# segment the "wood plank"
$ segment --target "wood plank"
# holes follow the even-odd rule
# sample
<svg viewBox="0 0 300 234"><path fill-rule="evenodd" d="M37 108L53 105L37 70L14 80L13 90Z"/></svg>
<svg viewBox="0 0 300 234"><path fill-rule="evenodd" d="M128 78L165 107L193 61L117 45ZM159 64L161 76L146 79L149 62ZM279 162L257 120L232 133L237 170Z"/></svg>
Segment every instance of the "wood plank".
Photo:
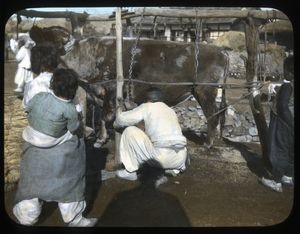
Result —
<svg viewBox="0 0 300 234"><path fill-rule="evenodd" d="M116 62L117 82L116 103L116 107L120 106L123 99L123 87L124 81L123 72L122 51L122 31L121 8L117 8L116 15ZM119 132L115 131L115 163L118 164L120 163L119 147L121 135Z"/></svg>

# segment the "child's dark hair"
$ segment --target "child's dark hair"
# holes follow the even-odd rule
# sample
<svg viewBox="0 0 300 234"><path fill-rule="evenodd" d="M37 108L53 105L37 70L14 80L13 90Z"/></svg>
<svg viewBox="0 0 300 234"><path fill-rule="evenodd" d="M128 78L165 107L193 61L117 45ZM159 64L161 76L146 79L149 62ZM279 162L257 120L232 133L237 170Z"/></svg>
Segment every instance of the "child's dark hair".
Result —
<svg viewBox="0 0 300 234"><path fill-rule="evenodd" d="M60 68L55 70L51 79L50 84L50 89L52 89L55 95L63 98L69 100L73 99L76 93L78 86L78 74L74 71L75 70L69 69Z"/></svg>
<svg viewBox="0 0 300 234"><path fill-rule="evenodd" d="M31 49L31 64L32 70L35 74L39 74L42 72L48 71L49 72L53 72L54 69L56 69L59 63L59 54L57 49L53 43L46 42L48 43L42 43L35 46Z"/></svg>

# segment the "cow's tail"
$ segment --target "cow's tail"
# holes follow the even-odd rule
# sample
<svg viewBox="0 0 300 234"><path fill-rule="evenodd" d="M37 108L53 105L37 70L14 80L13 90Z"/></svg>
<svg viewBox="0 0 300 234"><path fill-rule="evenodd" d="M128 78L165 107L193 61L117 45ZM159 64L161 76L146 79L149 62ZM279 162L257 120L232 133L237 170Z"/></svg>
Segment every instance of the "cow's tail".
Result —
<svg viewBox="0 0 300 234"><path fill-rule="evenodd" d="M78 79L78 85L80 86L87 91L91 91L89 89L89 84L86 80L80 79Z"/></svg>
<svg viewBox="0 0 300 234"><path fill-rule="evenodd" d="M222 96L220 106L219 108L221 112L220 115L220 137L224 136L223 135L223 131L225 122L225 116L227 107L226 98L226 83L229 72L229 56L227 52L228 51L223 50L222 53L224 54L225 58L225 65L224 70L223 81L224 85L222 87Z"/></svg>
<svg viewBox="0 0 300 234"><path fill-rule="evenodd" d="M89 83L85 80L81 79L78 79L78 85L84 89L86 93L87 101L92 104L95 105L101 105L99 106L103 107L103 102L105 102L101 99L97 97L96 96L94 92L91 88Z"/></svg>

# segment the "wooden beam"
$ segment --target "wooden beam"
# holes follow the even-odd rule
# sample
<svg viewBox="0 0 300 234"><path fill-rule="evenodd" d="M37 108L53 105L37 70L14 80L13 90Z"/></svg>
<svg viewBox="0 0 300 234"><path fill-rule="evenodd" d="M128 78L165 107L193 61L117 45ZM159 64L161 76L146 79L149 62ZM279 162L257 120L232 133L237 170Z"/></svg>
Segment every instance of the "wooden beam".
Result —
<svg viewBox="0 0 300 234"><path fill-rule="evenodd" d="M198 8L197 13L198 18L246 18L249 16L256 19L271 19L269 18L275 19L290 20L283 12L275 10L262 11L260 10L217 10L219 9L213 10L202 10ZM144 11L144 16L151 16L170 17L174 17L179 18L177 17L188 18L196 18L196 8L192 10L174 9L168 9L150 8L146 8L145 13ZM137 17L141 16L141 10L138 9L135 15L124 16L124 18Z"/></svg>
<svg viewBox="0 0 300 234"><path fill-rule="evenodd" d="M246 46L248 57L246 61L246 78L247 82L251 83L257 81L257 68L258 60L257 62L258 40L258 29L254 22L254 20L252 17L248 17L246 21L245 28L245 32ZM267 133L268 129L263 108L261 104L261 100L260 91L255 87L248 91L253 93L249 97L249 101L252 113L253 113L255 123L257 128L260 141L262 149L262 156L264 165L266 166L268 165L267 148Z"/></svg>
<svg viewBox="0 0 300 234"><path fill-rule="evenodd" d="M118 107L121 105L123 98L123 87L124 81L123 72L122 51L122 27L121 12L121 8L117 8L116 15L116 62L117 82L116 103L116 107ZM119 147L121 135L119 132L115 131L115 163L118 164L120 163Z"/></svg>
<svg viewBox="0 0 300 234"><path fill-rule="evenodd" d="M32 10L22 10L18 12L16 12L20 15L27 17L36 18L34 17L47 18L69 18L72 16L70 15L75 15L80 18L83 19L85 19L90 15L86 13L77 13L69 11L63 11L65 12L60 11L54 12L47 12Z"/></svg>
<svg viewBox="0 0 300 234"><path fill-rule="evenodd" d="M197 16L201 18L246 18L250 16L257 19L275 19L290 20L283 12L275 10L262 11L260 10L217 10L219 9L211 10L202 10L198 8L197 12ZM44 12L32 10L22 10L17 13L26 17L57 18L70 18L70 14L76 14L80 18L85 17L87 21L115 21L114 15L108 17L98 16L90 16L86 13L76 13L67 11L63 12ZM179 9L168 9L150 8L146 8L144 16L154 16L180 18L180 17L187 18L196 18L196 8L187 10ZM143 11L138 9L134 14L134 12L130 12L122 14L122 19L124 19L136 17L140 17Z"/></svg>

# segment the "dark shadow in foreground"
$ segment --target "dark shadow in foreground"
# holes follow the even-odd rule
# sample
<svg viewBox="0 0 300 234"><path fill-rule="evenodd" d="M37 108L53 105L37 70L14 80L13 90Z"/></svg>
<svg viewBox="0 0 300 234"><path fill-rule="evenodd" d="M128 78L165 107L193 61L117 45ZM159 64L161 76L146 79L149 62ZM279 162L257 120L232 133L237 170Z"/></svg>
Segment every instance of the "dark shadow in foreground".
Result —
<svg viewBox="0 0 300 234"><path fill-rule="evenodd" d="M85 208L84 214L87 215L90 211L92 208L94 204L94 202L97 196L102 183L101 174L101 170L105 169L105 166L107 158L109 152L107 148L105 147L99 149L95 149L92 144L92 143L87 141L86 144L86 182L85 197L87 205L86 210Z"/></svg>
<svg viewBox="0 0 300 234"><path fill-rule="evenodd" d="M112 201L107 207L99 221L98 226L114 227L118 226L129 227L190 227L191 225L186 214L177 198L167 193L160 191L160 189L155 187L155 182L164 175L164 170L156 167L152 167L146 164L139 170L139 175L140 185L134 189L117 194L112 200Z"/></svg>
<svg viewBox="0 0 300 234"><path fill-rule="evenodd" d="M233 147L240 151L241 154L247 163L247 165L251 172L258 176L259 177L265 176L266 174L266 172L264 168L262 159L262 155L252 151L250 147L247 146L247 144L238 142L233 142L226 139L224 139L224 142L228 145ZM262 147L259 145L257 145L257 147Z"/></svg>

